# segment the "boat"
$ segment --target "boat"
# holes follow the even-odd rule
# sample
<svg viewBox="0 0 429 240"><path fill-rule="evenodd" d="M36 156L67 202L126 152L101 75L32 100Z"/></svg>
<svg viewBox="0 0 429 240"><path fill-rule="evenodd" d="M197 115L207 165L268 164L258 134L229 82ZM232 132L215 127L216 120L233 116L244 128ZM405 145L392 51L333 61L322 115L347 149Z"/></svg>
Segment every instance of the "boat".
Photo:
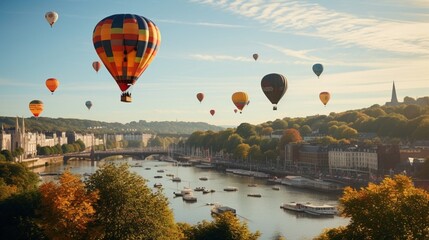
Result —
<svg viewBox="0 0 429 240"><path fill-rule="evenodd" d="M196 191L204 191L205 189L205 187L197 187L193 190Z"/></svg>
<svg viewBox="0 0 429 240"><path fill-rule="evenodd" d="M159 170L157 170L157 172L162 173L165 171L161 169Z"/></svg>
<svg viewBox="0 0 429 240"><path fill-rule="evenodd" d="M165 175L169 177L174 177L174 174L168 173Z"/></svg>
<svg viewBox="0 0 429 240"><path fill-rule="evenodd" d="M272 188L273 190L277 190L277 191L281 189L277 186L273 186Z"/></svg>
<svg viewBox="0 0 429 240"><path fill-rule="evenodd" d="M210 190L206 189L205 188L202 192L204 193L202 194L206 194L212 192Z"/></svg>
<svg viewBox="0 0 429 240"><path fill-rule="evenodd" d="M324 181L320 179L311 179L300 176L288 176L284 178L283 178L281 182L281 184L289 186L294 187L313 190L324 192L340 192L344 189L343 188L340 184L329 182Z"/></svg>
<svg viewBox="0 0 429 240"><path fill-rule="evenodd" d="M179 177L173 177L172 180L174 182L181 182L181 178Z"/></svg>
<svg viewBox="0 0 429 240"><path fill-rule="evenodd" d="M179 192L173 192L173 193L176 197L178 196L182 196L182 197L189 194L192 194L193 190L192 192L192 189L188 188L185 188Z"/></svg>
<svg viewBox="0 0 429 240"><path fill-rule="evenodd" d="M234 217L236 214L236 210L233 208L227 206L223 206L218 204L215 204L211 209L211 214L217 215L222 214L226 212L230 212L233 213Z"/></svg>
<svg viewBox="0 0 429 240"><path fill-rule="evenodd" d="M131 165L131 167L143 167L143 165L139 163L135 163L134 165Z"/></svg>
<svg viewBox="0 0 429 240"><path fill-rule="evenodd" d="M160 183L155 183L154 186L156 188L161 188L163 185Z"/></svg>
<svg viewBox="0 0 429 240"><path fill-rule="evenodd" d="M248 187L257 187L257 184L248 184Z"/></svg>
<svg viewBox="0 0 429 240"><path fill-rule="evenodd" d="M154 178L162 178L162 176L161 175L158 175L154 176Z"/></svg>
<svg viewBox="0 0 429 240"><path fill-rule="evenodd" d="M204 177L200 177L199 180L206 181L209 179L207 177L203 176Z"/></svg>
<svg viewBox="0 0 429 240"><path fill-rule="evenodd" d="M150 167L146 167L145 170L151 170L151 168Z"/></svg>
<svg viewBox="0 0 429 240"><path fill-rule="evenodd" d="M225 186L224 191L230 191L228 192L234 191L238 191L238 188L237 187L229 186L227 187L226 188Z"/></svg>
<svg viewBox="0 0 429 240"><path fill-rule="evenodd" d="M313 215L321 216L320 215L328 216L332 216L336 214L337 214L337 210L334 206L325 204L321 205L316 205L308 202L306 203L301 203L292 202L288 203L283 203L280 207L287 210L290 210L298 212L304 212Z"/></svg>
<svg viewBox="0 0 429 240"><path fill-rule="evenodd" d="M197 198L191 193L192 194L186 194L182 196L182 199L186 202L197 202Z"/></svg>
<svg viewBox="0 0 429 240"><path fill-rule="evenodd" d="M254 193L250 193L252 194L247 194L248 197L259 197L259 198L263 196L260 194Z"/></svg>

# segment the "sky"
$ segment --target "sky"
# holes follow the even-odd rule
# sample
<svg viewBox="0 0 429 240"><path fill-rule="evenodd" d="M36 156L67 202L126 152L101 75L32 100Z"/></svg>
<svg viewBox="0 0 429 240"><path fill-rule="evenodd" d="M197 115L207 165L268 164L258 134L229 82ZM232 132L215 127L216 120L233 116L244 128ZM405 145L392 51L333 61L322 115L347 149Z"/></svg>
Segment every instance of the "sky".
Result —
<svg viewBox="0 0 429 240"><path fill-rule="evenodd" d="M302 117L363 108L390 101L393 81L395 83L399 102L406 96L417 98L429 95L429 0L321 0L317 1L259 0L102 0L59 0L29 1L0 1L0 116L17 117L32 117L28 104L33 100L42 100L45 108L40 117L86 119L100 121L125 123L138 120L202 122L223 126L237 126L243 122L257 124L287 117ZM161 43L156 57L132 88L133 103L120 102L120 88L103 65L97 74L92 67L92 61L100 61L92 42L92 33L97 23L105 17L121 13L129 13L143 16L153 21L161 31ZM269 73L278 73L287 77L288 87L275 112L261 89L260 80ZM238 91L248 92L250 101L241 114L235 113L231 95ZM51 28L43 16L50 10L59 13L59 19ZM46 79L54 77L61 82L53 95L45 86ZM322 63L325 69L319 79L311 70L314 63ZM319 100L319 92L330 91L331 99L325 107ZM200 92L206 94L201 104L195 96ZM89 111L84 104L89 100L94 104ZM256 62L252 57L253 53L260 54ZM209 113L212 108L216 111L214 117Z"/></svg>

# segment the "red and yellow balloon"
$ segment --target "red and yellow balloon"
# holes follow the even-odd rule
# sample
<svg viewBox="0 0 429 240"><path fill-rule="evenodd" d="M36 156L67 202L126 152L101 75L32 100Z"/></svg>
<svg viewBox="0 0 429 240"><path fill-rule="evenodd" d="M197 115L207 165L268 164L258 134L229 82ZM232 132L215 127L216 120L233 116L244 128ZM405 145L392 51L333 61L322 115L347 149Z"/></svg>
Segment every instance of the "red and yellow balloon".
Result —
<svg viewBox="0 0 429 240"><path fill-rule="evenodd" d="M158 27L150 20L144 17L132 14L116 14L107 17L100 21L95 27L93 33L93 44L96 51L101 60L118 85L122 92L121 101L126 102L131 102L131 95L127 91L131 86L135 84L137 80L146 69L155 57L160 45L161 37Z"/></svg>
<svg viewBox="0 0 429 240"><path fill-rule="evenodd" d="M34 100L29 103L29 108L32 113L36 118L42 113L44 106L42 101L38 100Z"/></svg>
<svg viewBox="0 0 429 240"><path fill-rule="evenodd" d="M232 100L234 104L240 112L241 114L243 109L246 106L249 101L249 99L247 93L243 92L234 92L232 96Z"/></svg>
<svg viewBox="0 0 429 240"><path fill-rule="evenodd" d="M330 93L328 92L321 92L319 95L319 97L322 103L326 106L327 102L328 103L330 99Z"/></svg>
<svg viewBox="0 0 429 240"><path fill-rule="evenodd" d="M50 79L47 79L45 83L47 87L51 92L53 94L56 89L57 89L59 85L59 81L57 79L53 78L48 78Z"/></svg>

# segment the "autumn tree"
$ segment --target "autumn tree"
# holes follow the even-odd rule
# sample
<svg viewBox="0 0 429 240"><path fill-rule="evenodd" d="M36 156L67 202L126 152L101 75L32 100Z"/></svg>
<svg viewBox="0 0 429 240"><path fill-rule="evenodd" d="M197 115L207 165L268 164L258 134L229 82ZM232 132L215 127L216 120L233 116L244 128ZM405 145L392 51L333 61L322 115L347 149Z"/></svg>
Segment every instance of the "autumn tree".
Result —
<svg viewBox="0 0 429 240"><path fill-rule="evenodd" d="M284 120L280 119L276 119L276 120L272 122L272 128L275 130L282 130L287 128L288 126L288 122Z"/></svg>
<svg viewBox="0 0 429 240"><path fill-rule="evenodd" d="M193 226L186 225L182 225L184 229L185 239L190 240L220 240L218 239L227 240L254 240L258 239L261 235L259 231L257 231L254 233L250 232L246 223L242 223L239 219L230 212L226 212L215 217L214 221L210 222L205 220Z"/></svg>
<svg viewBox="0 0 429 240"><path fill-rule="evenodd" d="M236 133L242 137L243 139L247 139L251 137L252 136L256 135L255 127L252 125L248 123L241 123L238 127L237 126Z"/></svg>
<svg viewBox="0 0 429 240"><path fill-rule="evenodd" d="M23 165L19 163L9 162L0 162L0 200L4 199L14 194L25 191L35 189L39 179L37 175L28 169Z"/></svg>
<svg viewBox="0 0 429 240"><path fill-rule="evenodd" d="M392 178L385 178L379 185L371 183L366 187L359 190L348 187L344 190L344 194L340 199L340 207L342 215L351 219L349 224L345 227L336 228L327 230L316 239L322 240L329 239L387 239L391 240L408 239L429 239L429 193L422 189L415 188L410 178L402 175L397 175Z"/></svg>
<svg viewBox="0 0 429 240"><path fill-rule="evenodd" d="M240 159L247 159L248 154L250 149L250 146L248 144L242 143L238 145L234 151L234 157Z"/></svg>
<svg viewBox="0 0 429 240"><path fill-rule="evenodd" d="M93 205L98 198L97 191L89 192L85 189L85 184L76 176L67 171L59 178L59 183L49 182L45 183L40 186L41 200L42 204L41 206L42 222L46 234L52 239L87 239L87 227L90 222L93 221L93 216L95 212Z"/></svg>
<svg viewBox="0 0 429 240"><path fill-rule="evenodd" d="M94 225L97 226L101 233L100 239L107 239L111 240L120 239L181 239L181 233L174 221L172 210L169 207L168 199L163 195L162 191L157 191L153 192L147 185L145 179L135 173L131 173L126 165L116 166L113 164L106 164L92 174L87 182L87 188L92 192L97 190L99 197L95 205L96 212Z"/></svg>

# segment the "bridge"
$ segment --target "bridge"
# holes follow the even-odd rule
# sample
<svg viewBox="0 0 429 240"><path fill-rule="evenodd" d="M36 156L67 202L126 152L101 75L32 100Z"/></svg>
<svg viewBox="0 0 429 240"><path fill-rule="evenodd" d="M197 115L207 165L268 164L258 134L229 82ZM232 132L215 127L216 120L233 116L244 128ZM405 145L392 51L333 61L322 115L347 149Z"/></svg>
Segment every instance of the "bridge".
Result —
<svg viewBox="0 0 429 240"><path fill-rule="evenodd" d="M113 156L128 156L133 157L139 159L144 159L152 155L167 155L165 156L171 155L175 159L183 157L184 155L182 151L178 150L173 151L171 150L160 148L143 148L141 149L121 149L102 151L98 151L82 152L66 154L63 156L63 160L64 164L67 164L68 160L72 159L76 159L80 160L84 159L94 161L99 161L105 158Z"/></svg>

